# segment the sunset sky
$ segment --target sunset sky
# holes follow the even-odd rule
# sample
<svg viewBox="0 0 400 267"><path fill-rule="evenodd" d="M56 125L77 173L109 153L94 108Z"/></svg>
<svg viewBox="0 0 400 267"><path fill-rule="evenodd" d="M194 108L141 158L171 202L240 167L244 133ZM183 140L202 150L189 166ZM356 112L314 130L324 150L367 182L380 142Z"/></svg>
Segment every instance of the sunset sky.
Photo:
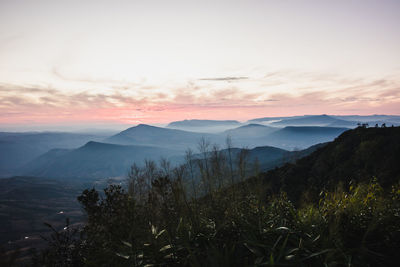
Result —
<svg viewBox="0 0 400 267"><path fill-rule="evenodd" d="M400 1L378 0L308 1L226 0L202 1L152 0L109 1L93 0L0 0L0 129L18 125L26 127L57 125L107 125L149 123L161 123L184 119L232 119L243 120L268 116L315 114L400 114Z"/></svg>

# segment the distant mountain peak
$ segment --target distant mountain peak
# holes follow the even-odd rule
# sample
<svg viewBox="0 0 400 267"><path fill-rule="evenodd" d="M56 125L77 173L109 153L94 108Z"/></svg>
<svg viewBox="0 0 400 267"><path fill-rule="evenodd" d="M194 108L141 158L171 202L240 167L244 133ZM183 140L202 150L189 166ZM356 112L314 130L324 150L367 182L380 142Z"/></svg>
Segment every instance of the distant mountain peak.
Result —
<svg viewBox="0 0 400 267"><path fill-rule="evenodd" d="M143 127L142 128L150 127L154 127L156 126L152 126L147 124L139 124L136 126L135 127L139 128ZM132 128L134 128L133 126Z"/></svg>
<svg viewBox="0 0 400 267"><path fill-rule="evenodd" d="M264 128L268 126L266 126L261 124L251 123L252 124L248 124L243 126L237 127L240 128L246 128L257 127Z"/></svg>
<svg viewBox="0 0 400 267"><path fill-rule="evenodd" d="M240 124L241 123L235 120L205 120L193 119L189 120L185 119L186 120L179 121L175 121L168 124L168 127L198 127L217 126L236 125Z"/></svg>
<svg viewBox="0 0 400 267"><path fill-rule="evenodd" d="M164 128L154 126L146 124L137 124L139 125L128 128L120 133L125 133L137 130L151 130L149 129L153 130L164 129Z"/></svg>
<svg viewBox="0 0 400 267"><path fill-rule="evenodd" d="M104 143L102 143L94 141L90 141L86 143L86 144L79 148L77 149L93 148L98 147L104 145Z"/></svg>

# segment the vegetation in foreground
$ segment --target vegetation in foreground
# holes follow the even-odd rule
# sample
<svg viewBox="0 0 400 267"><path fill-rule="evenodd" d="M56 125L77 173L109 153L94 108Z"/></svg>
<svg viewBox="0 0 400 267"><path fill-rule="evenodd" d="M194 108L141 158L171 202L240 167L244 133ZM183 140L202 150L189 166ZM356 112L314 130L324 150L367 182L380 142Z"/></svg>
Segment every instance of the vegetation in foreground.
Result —
<svg viewBox="0 0 400 267"><path fill-rule="evenodd" d="M348 176L323 182L315 179L295 181L296 169L306 165L307 158L295 164L289 164L268 174L258 174L255 163L253 173L248 173L244 154L233 160L229 158L229 153L223 157L203 142L199 149L205 157L193 159L190 152L186 164L172 170L165 160L157 167L155 163L148 161L145 168L132 167L127 190L118 185L110 185L102 194L93 189L84 191L78 199L87 214L87 225L82 231L76 231L68 226L62 231L54 231L47 250L35 257L35 264L42 266L294 266L396 266L400 243L400 188L398 179L382 179L391 169L383 173L377 172L376 177L360 176L353 172L354 178L347 182ZM369 166L369 155L382 148L382 141L397 135L398 129L378 131L372 136L370 129L357 129L338 138L331 146L338 150L333 159L343 154L347 156L339 162L352 162L357 159L364 160L364 166ZM265 181L273 178L278 172L280 179L286 170L293 170L285 174L293 181L292 188L301 187L303 194L284 192L285 186L273 181ZM386 162L391 162L398 151L398 146L395 142L387 151ZM320 157L328 156L319 150L308 157L309 161L315 162L315 153ZM350 138L353 142L353 149L340 146ZM359 158L360 149L369 154L364 158ZM381 133L391 136L382 139ZM358 167L360 172L366 168ZM244 179L251 175L252 179ZM313 169L312 174L318 173Z"/></svg>

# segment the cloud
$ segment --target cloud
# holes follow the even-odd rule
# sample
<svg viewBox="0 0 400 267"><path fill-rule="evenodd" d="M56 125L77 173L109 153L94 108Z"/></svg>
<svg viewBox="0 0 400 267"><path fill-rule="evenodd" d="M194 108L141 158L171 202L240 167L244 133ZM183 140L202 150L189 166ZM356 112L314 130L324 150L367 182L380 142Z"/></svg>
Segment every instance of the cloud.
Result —
<svg viewBox="0 0 400 267"><path fill-rule="evenodd" d="M209 83L190 80L182 84L134 84L128 83L111 84L100 90L89 89L93 86L85 84L81 87L90 86L86 89L69 90L37 85L26 86L13 84L0 84L0 123L25 122L108 121L130 123L140 120L142 122L166 122L179 119L190 118L248 119L254 117L302 114L335 114L352 113L369 114L373 113L400 114L400 77L363 78L306 72L280 71L251 78L245 83L219 83L219 81L235 81L245 77L208 78Z"/></svg>
<svg viewBox="0 0 400 267"><path fill-rule="evenodd" d="M238 76L240 77L222 77L206 78L201 78L197 80L204 81L225 81L229 82L241 80L245 80L249 79L249 77L241 76L243 77Z"/></svg>

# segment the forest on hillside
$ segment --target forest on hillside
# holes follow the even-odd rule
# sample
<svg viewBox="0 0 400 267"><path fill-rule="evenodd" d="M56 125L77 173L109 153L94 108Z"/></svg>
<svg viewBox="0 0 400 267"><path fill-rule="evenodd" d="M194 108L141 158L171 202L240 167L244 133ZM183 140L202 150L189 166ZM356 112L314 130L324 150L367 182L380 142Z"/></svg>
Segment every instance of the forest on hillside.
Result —
<svg viewBox="0 0 400 267"><path fill-rule="evenodd" d="M34 253L33 262L34 266L396 266L400 243L400 173L398 161L400 150L400 127L372 128L359 127L342 134L332 142L318 149L308 156L265 173L258 171L257 162L248 163L245 150L233 156L228 148L223 153L204 140L199 143L199 156L194 157L190 150L186 155L186 163L174 168L165 160L158 164L148 160L144 167L132 166L126 187L116 184L111 185L102 192L87 188L78 198L86 217L86 225L82 228L74 228L67 222L63 229L53 229L53 234L48 237L48 249ZM12 256L3 258L3 265L12 260Z"/></svg>

